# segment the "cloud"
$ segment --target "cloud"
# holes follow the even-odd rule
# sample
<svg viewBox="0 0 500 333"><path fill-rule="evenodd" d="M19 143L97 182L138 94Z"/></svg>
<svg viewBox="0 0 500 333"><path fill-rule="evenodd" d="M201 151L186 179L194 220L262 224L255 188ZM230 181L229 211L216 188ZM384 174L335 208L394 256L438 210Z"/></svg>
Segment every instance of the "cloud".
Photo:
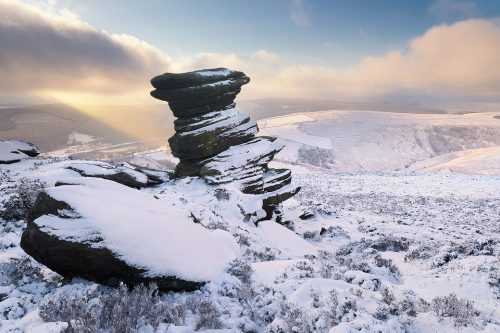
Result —
<svg viewBox="0 0 500 333"><path fill-rule="evenodd" d="M292 0L290 8L291 12L290 11L290 16L293 22L297 25L303 27L309 26L311 22L310 21L310 10L307 6L305 2L305 0Z"/></svg>
<svg viewBox="0 0 500 333"><path fill-rule="evenodd" d="M0 39L2 43L0 50L0 88L1 92L12 91L21 91L26 93L49 90L82 91L99 93L127 91L149 84L148 79L154 75L169 69L171 62L167 56L153 46L132 36L107 33L79 20L74 13L63 9L55 13L51 10L43 11L35 7L15 1L0 0Z"/></svg>
<svg viewBox="0 0 500 333"><path fill-rule="evenodd" d="M268 97L340 98L379 96L408 92L434 95L475 96L479 98L500 98L500 21L473 19L433 27L420 36L409 41L405 49L391 51L381 56L367 56L358 63L346 68L311 65L292 61L268 50L260 50L247 54L207 52L173 59L153 46L132 36L112 34L98 29L76 18L74 14L60 11L43 11L19 2L0 0L0 81L0 94L7 95L21 92L26 95L49 94L75 100L79 96L86 101L97 96L111 99L114 104L126 104L125 95L138 96L142 100L130 99L135 102L153 101L148 94L150 89L149 78L166 71L179 72L212 67L228 67L244 71L253 81L242 90L241 99Z"/></svg>
<svg viewBox="0 0 500 333"><path fill-rule="evenodd" d="M295 97L318 97L331 98L361 96L375 96L407 91L435 95L478 96L500 98L500 67L497 62L500 57L500 27L498 22L486 20L472 19L449 25L442 25L431 28L425 34L410 41L406 50L394 50L382 56L365 57L361 62L347 68L340 69L324 66L314 66L289 62L276 54L263 50L247 55L206 53L190 58L178 68L185 70L215 66L222 64L243 70L252 78L252 82L243 89L242 95L246 97L268 97L272 96Z"/></svg>
<svg viewBox="0 0 500 333"><path fill-rule="evenodd" d="M464 19L473 17L477 15L477 7L475 2L471 1L449 0L435 0L429 7L428 12L440 19L455 18Z"/></svg>

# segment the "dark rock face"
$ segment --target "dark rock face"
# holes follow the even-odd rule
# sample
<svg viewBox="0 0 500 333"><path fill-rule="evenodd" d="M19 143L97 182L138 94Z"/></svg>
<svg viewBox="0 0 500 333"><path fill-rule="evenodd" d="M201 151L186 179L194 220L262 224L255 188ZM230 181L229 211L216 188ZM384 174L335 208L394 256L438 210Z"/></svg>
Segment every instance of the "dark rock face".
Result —
<svg viewBox="0 0 500 333"><path fill-rule="evenodd" d="M96 233L91 240L84 242L75 242L57 237L45 231L35 223L36 219L45 215L55 216L74 224L77 229L79 218L71 207L65 202L56 200L43 191L39 196L28 218L27 227L22 235L21 246L25 252L54 271L66 277L82 277L97 282L114 286L120 281L132 285L155 282L161 290L194 290L199 288L203 283L182 280L176 277L156 276L151 277L144 274L144 270L134 267L119 259L117 255L105 247L98 245L104 240Z"/></svg>
<svg viewBox="0 0 500 333"><path fill-rule="evenodd" d="M280 203L297 193L300 189L291 185L291 171L286 169L273 170L268 168L268 164L283 147L272 137L255 137L258 131L256 122L238 111L235 107L234 99L240 91L242 85L247 84L250 80L244 73L224 68L217 68L177 74L168 73L152 78L151 83L155 89L151 93L152 97L167 101L176 119L174 123L176 132L169 140L173 155L181 159L175 170L175 177L192 176L202 176L208 184L214 185L235 182L239 182L243 193L260 195L268 218L270 218Z"/></svg>

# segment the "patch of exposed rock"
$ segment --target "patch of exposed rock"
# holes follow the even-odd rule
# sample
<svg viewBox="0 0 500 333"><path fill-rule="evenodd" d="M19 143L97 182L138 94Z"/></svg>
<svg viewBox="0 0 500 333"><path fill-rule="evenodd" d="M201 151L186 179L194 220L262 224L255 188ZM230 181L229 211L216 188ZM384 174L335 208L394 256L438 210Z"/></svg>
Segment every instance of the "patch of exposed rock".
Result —
<svg viewBox="0 0 500 333"><path fill-rule="evenodd" d="M162 171L150 169L143 167L125 163L119 166L115 166L108 163L95 161L89 161L87 162L76 162L69 165L65 168L76 172L84 177L90 177L106 179L119 183L126 186L139 189L139 188L156 185L168 180L168 174Z"/></svg>

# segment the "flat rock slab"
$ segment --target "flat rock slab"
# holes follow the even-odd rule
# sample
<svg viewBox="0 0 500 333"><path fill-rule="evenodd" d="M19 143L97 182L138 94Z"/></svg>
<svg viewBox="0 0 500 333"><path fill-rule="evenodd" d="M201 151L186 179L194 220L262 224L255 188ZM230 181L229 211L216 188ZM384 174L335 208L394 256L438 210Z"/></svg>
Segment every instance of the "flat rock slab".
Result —
<svg viewBox="0 0 500 333"><path fill-rule="evenodd" d="M154 77L151 81L152 86L156 88L168 89L183 88L212 83L229 79L248 78L243 72L232 70L225 68L216 68L212 69L206 69L183 73L167 73Z"/></svg>
<svg viewBox="0 0 500 333"><path fill-rule="evenodd" d="M22 236L21 247L36 260L65 277L81 277L101 283L113 285L120 281L133 285L140 283L154 282L163 290L193 290L222 273L227 263L234 259L235 255L227 244L216 235L199 224L194 223L187 212L147 193L124 186L108 180L93 178L80 178L77 183L49 188L40 194L28 219L27 227Z"/></svg>
<svg viewBox="0 0 500 333"><path fill-rule="evenodd" d="M139 188L148 186L149 184L147 175L127 166L116 166L103 162L79 162L70 164L65 168L74 171L85 177L91 177L107 179L132 188Z"/></svg>

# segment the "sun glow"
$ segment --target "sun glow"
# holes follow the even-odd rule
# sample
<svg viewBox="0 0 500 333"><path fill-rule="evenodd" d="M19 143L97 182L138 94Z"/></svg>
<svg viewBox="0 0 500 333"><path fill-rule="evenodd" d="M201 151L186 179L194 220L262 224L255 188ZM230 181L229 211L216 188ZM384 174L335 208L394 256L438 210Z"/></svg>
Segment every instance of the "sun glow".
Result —
<svg viewBox="0 0 500 333"><path fill-rule="evenodd" d="M164 139L169 136L167 131L162 131L157 122L167 123L167 117L169 113L167 104L161 105L151 98L147 91L137 91L132 93L107 95L81 92L51 91L42 91L39 96L53 103L64 104L122 133L131 138L131 140L142 141ZM147 111L148 116L145 115Z"/></svg>

